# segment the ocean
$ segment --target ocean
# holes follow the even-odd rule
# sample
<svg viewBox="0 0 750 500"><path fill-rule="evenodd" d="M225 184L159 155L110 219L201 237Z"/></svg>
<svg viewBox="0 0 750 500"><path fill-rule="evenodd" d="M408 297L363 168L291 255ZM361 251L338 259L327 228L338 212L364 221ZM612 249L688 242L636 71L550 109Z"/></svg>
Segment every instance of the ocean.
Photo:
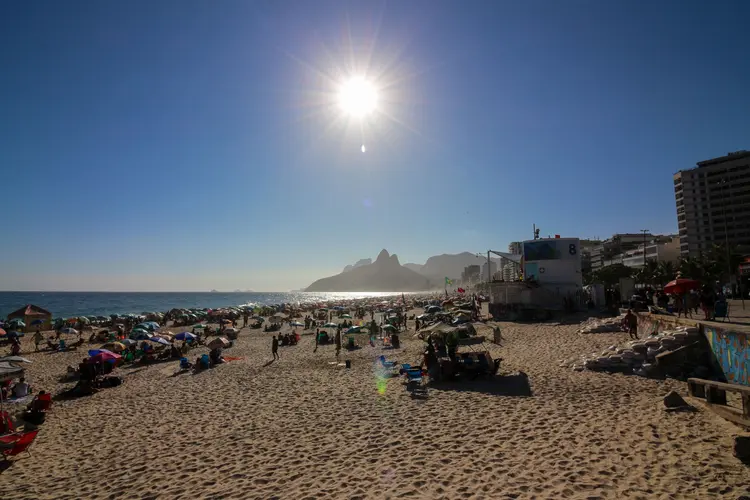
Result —
<svg viewBox="0 0 750 500"><path fill-rule="evenodd" d="M400 295L396 293L338 292L279 292L247 293L239 292L230 293L218 292L0 292L0 318L4 318L10 313L28 304L34 304L51 312L54 318L76 316L108 316L112 314L120 314L150 312L158 311L163 312L176 308L212 308L256 304L261 305L331 301L361 298Z"/></svg>

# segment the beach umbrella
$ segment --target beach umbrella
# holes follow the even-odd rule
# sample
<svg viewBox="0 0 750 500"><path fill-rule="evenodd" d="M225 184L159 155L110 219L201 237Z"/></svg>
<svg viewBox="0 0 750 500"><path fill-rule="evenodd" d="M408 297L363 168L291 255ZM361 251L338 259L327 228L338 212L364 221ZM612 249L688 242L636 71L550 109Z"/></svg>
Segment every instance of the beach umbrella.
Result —
<svg viewBox="0 0 750 500"><path fill-rule="evenodd" d="M10 320L5 324L10 327L20 328L24 328L27 326L26 325L21 319L15 318Z"/></svg>
<svg viewBox="0 0 750 500"><path fill-rule="evenodd" d="M185 331L186 332L177 333L179 334L175 335L175 340L188 341L193 340L197 338L197 336L189 332Z"/></svg>
<svg viewBox="0 0 750 500"><path fill-rule="evenodd" d="M384 331L389 332L397 331L396 327L390 324L387 324L382 327L383 332Z"/></svg>
<svg viewBox="0 0 750 500"><path fill-rule="evenodd" d="M119 342L127 346L136 345L137 343L137 341L132 339L124 339Z"/></svg>
<svg viewBox="0 0 750 500"><path fill-rule="evenodd" d="M144 340L165 345L170 345L170 342L165 339L156 336L152 336L152 337L144 339Z"/></svg>
<svg viewBox="0 0 750 500"><path fill-rule="evenodd" d="M115 353L107 349L103 348L98 348L100 349L92 349L88 351L88 355L91 357L104 353L105 354L115 354Z"/></svg>
<svg viewBox="0 0 750 500"><path fill-rule="evenodd" d="M90 321L87 317L83 316L79 317L76 319L81 323L86 324L90 323Z"/></svg>
<svg viewBox="0 0 750 500"><path fill-rule="evenodd" d="M123 352L126 348L126 347L123 343L119 342L109 342L111 343L104 344L101 349L110 351L116 353Z"/></svg>
<svg viewBox="0 0 750 500"><path fill-rule="evenodd" d="M0 362L19 363L32 363L31 361L27 359L20 356L7 356L3 357L0 357Z"/></svg>
<svg viewBox="0 0 750 500"><path fill-rule="evenodd" d="M79 333L78 331L72 328L67 327L60 330L61 333L66 334L72 334L74 335Z"/></svg>
<svg viewBox="0 0 750 500"><path fill-rule="evenodd" d="M290 322L291 326L300 327L304 327L304 324L300 322L296 321L295 321L291 323Z"/></svg>
<svg viewBox="0 0 750 500"><path fill-rule="evenodd" d="M340 316L340 318L345 319L352 319L352 316L348 314L344 314Z"/></svg>
<svg viewBox="0 0 750 500"><path fill-rule="evenodd" d="M690 279L679 278L672 281L665 285L664 290L665 293L670 294L681 295L686 293L691 290L694 290L700 288L700 282Z"/></svg>
<svg viewBox="0 0 750 500"><path fill-rule="evenodd" d="M10 331L6 333L7 338L19 337L23 337L24 335L24 333L22 332L14 331Z"/></svg>
<svg viewBox="0 0 750 500"><path fill-rule="evenodd" d="M201 329L201 330L205 328L205 325L199 324L193 326L194 329Z"/></svg>
<svg viewBox="0 0 750 500"><path fill-rule="evenodd" d="M95 354L90 357L88 362L92 364L98 362L110 362L115 363L121 359L120 355L110 351L104 350L99 350L99 352ZM89 355L93 351L89 351Z"/></svg>
<svg viewBox="0 0 750 500"><path fill-rule="evenodd" d="M7 333L4 329L0 328L0 336L5 336Z"/></svg>
<svg viewBox="0 0 750 500"><path fill-rule="evenodd" d="M209 348L225 348L230 346L230 341L227 339L223 337L218 337L220 338L213 339L208 345Z"/></svg>
<svg viewBox="0 0 750 500"><path fill-rule="evenodd" d="M349 334L361 333L361 330L369 328L362 326L354 326L350 328L344 333Z"/></svg>
<svg viewBox="0 0 750 500"><path fill-rule="evenodd" d="M330 322L329 323L325 323L323 326L323 328L337 328L339 324Z"/></svg>

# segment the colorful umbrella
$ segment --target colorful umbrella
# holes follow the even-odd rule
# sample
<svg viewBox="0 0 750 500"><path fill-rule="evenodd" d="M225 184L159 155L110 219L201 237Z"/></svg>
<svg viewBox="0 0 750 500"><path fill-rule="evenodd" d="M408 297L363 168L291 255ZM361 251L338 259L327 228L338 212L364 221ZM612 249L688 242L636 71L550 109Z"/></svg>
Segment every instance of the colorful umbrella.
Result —
<svg viewBox="0 0 750 500"><path fill-rule="evenodd" d="M291 326L300 327L304 327L304 324L300 322L296 321L295 321L291 323Z"/></svg>
<svg viewBox="0 0 750 500"><path fill-rule="evenodd" d="M189 332L185 331L185 332L178 333L175 337L176 340L193 340L197 338L197 336Z"/></svg>
<svg viewBox="0 0 750 500"><path fill-rule="evenodd" d="M700 282L691 279L687 279L679 278L681 279L676 279L668 283L664 288L664 292L668 294L681 295L686 293L691 290L694 290L700 288Z"/></svg>
<svg viewBox="0 0 750 500"><path fill-rule="evenodd" d="M116 362L120 360L121 356L110 351L104 350L99 350L100 351L90 357L88 363L104 362ZM97 350L88 351L90 355L93 352L97 351Z"/></svg>
<svg viewBox="0 0 750 500"><path fill-rule="evenodd" d="M101 350L105 350L117 353L124 351L126 347L123 343L119 342L111 342L102 346Z"/></svg>

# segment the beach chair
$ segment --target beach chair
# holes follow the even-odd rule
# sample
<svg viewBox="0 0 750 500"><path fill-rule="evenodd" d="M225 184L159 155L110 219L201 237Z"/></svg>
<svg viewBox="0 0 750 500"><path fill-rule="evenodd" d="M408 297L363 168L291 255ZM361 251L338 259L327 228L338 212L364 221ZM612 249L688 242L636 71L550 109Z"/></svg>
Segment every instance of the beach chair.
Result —
<svg viewBox="0 0 750 500"><path fill-rule="evenodd" d="M187 370L191 369L193 365L189 361L187 358L183 357L181 358L180 359L180 365L179 365L181 370Z"/></svg>
<svg viewBox="0 0 750 500"><path fill-rule="evenodd" d="M11 433L15 430L13 422L8 411L0 411L0 434Z"/></svg>
<svg viewBox="0 0 750 500"><path fill-rule="evenodd" d="M396 363L397 362L392 362L386 361L385 355L381 355L379 358L380 364L381 364L383 368L389 369L393 369L395 367Z"/></svg>
<svg viewBox="0 0 750 500"><path fill-rule="evenodd" d="M7 462L9 457L13 456L17 456L21 453L25 452L30 455L30 453L28 449L36 437L39 431L37 429L32 431L24 432L17 435L19 437L11 442L12 446L11 448L2 450L3 457Z"/></svg>
<svg viewBox="0 0 750 500"><path fill-rule="evenodd" d="M420 367L413 367L409 364L403 364L401 369L406 378L406 386L407 390L414 390L423 386L424 380L422 371Z"/></svg>
<svg viewBox="0 0 750 500"><path fill-rule="evenodd" d="M724 301L717 301L714 306L714 321L718 318L722 318L722 321L730 321L729 314L729 306L728 302Z"/></svg>

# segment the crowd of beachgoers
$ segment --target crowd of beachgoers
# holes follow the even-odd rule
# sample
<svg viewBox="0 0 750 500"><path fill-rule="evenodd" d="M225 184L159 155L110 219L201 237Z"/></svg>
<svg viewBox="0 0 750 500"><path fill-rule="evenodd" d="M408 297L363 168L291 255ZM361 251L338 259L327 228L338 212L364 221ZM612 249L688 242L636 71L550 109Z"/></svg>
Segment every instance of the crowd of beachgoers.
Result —
<svg viewBox="0 0 750 500"><path fill-rule="evenodd" d="M19 377L5 387L11 400L3 400L3 411L14 416L13 423L35 433L30 457L18 456L2 475L1 498L109 498L119 496L145 498L396 498L621 498L625 497L736 498L749 494L746 469L727 452L731 435L720 421L705 412L666 414L658 403L670 390L685 391L680 382L572 370L560 366L560 360L582 352L595 352L630 338L625 331L579 336L580 324L489 322L481 297L436 294L383 297L315 304L180 310L93 319L67 318L36 341L34 328L19 339L26 396L14 397ZM450 366L460 366L469 377L453 378ZM449 341L466 333L472 337L457 345Z"/></svg>

